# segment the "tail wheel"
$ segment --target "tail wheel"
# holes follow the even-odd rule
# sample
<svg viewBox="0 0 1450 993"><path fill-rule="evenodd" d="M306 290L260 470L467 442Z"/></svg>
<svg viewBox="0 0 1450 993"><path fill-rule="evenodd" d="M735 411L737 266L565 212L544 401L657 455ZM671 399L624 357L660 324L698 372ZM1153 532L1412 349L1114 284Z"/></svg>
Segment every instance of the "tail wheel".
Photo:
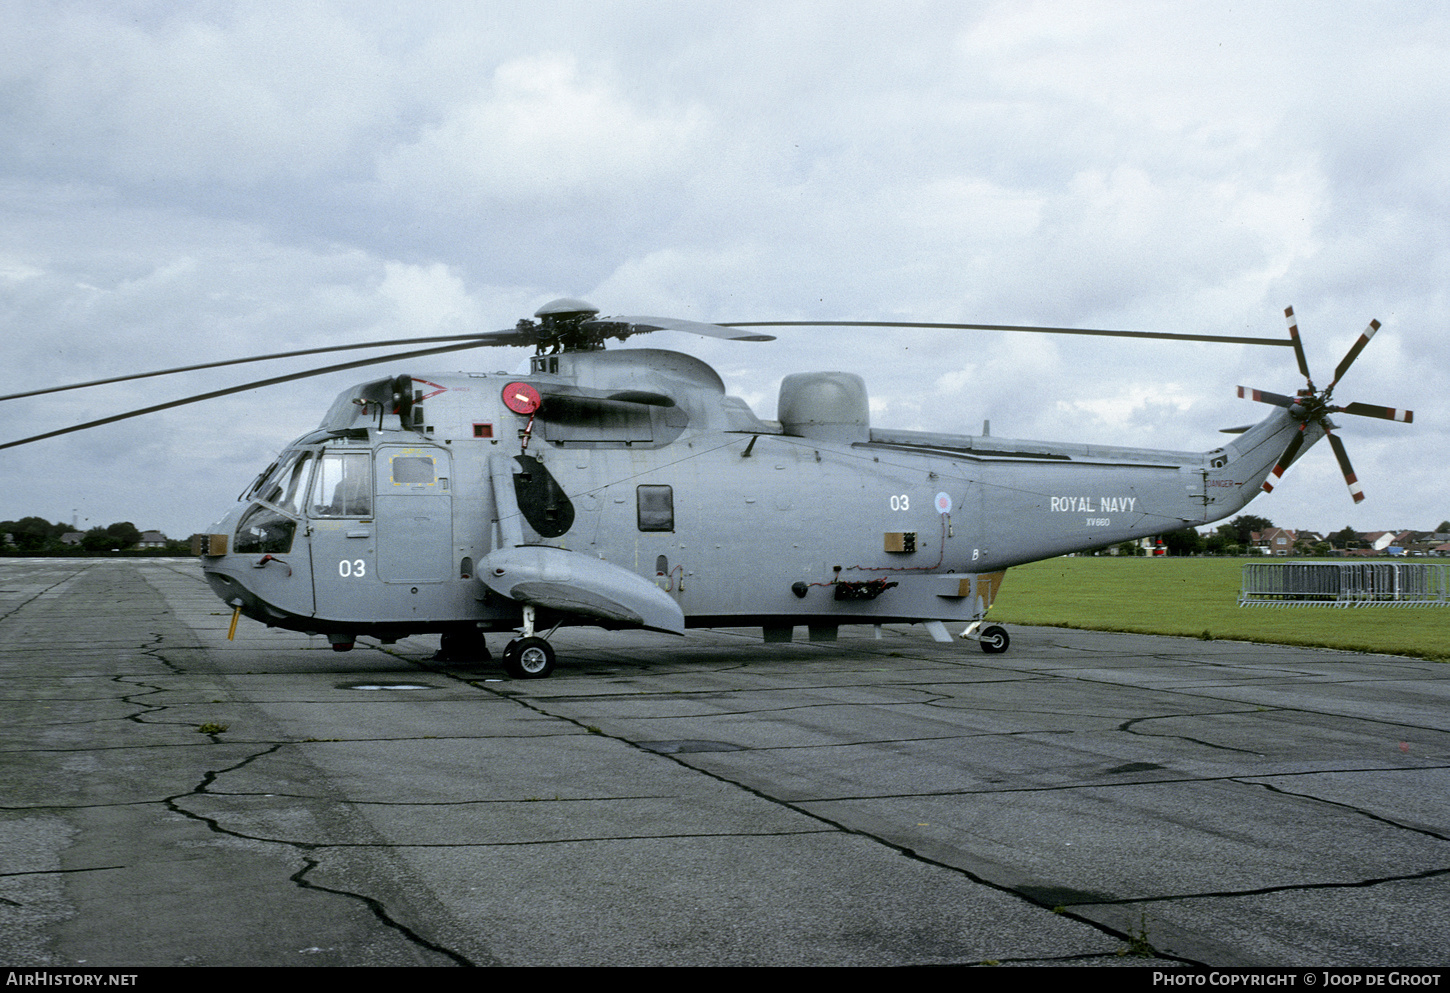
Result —
<svg viewBox="0 0 1450 993"><path fill-rule="evenodd" d="M548 677L554 669L556 658L554 651L547 641L538 637L527 637L509 642L504 651L503 657L504 667L511 677L523 679L536 679Z"/></svg>
<svg viewBox="0 0 1450 993"><path fill-rule="evenodd" d="M1006 652L1010 644L1010 637L1005 629L997 625L985 627L980 637L980 644L984 653L993 654L998 654Z"/></svg>

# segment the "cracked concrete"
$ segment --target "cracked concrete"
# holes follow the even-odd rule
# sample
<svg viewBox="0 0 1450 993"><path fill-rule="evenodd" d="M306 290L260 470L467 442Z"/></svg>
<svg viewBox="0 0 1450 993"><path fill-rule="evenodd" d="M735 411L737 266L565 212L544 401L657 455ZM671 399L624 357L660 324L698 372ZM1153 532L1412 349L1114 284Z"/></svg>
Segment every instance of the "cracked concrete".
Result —
<svg viewBox="0 0 1450 993"><path fill-rule="evenodd" d="M246 623L226 642L229 613L205 588L193 563L173 560L0 560L0 960L10 965L973 964L1443 965L1450 904L1450 668L1417 660L1217 642L1017 628L1008 655L985 657L968 644L940 646L908 627L811 644L761 645L757 632L701 632L685 638L579 630L556 635L561 667L552 680L511 682L498 670L436 666L431 638L335 655L322 641ZM1120 956L1144 932L1160 959Z"/></svg>
<svg viewBox="0 0 1450 993"><path fill-rule="evenodd" d="M235 694L209 660L201 642L135 569L90 561L65 564L66 579L54 583L54 570L0 566L0 670L4 679L0 835L4 867L0 874L0 959L10 964L72 965L351 964L458 964L459 956L421 937L385 908L377 892L425 914L433 905L408 901L395 892L401 873L384 857L360 869L385 874L387 886L350 891L345 882L319 883L317 844L236 830L192 808L228 775L285 746L262 713ZM250 737L198 733L201 724L232 722L249 727ZM335 805L319 818L320 824L349 821L345 805ZM317 770L303 766L289 770L299 781L315 781Z"/></svg>

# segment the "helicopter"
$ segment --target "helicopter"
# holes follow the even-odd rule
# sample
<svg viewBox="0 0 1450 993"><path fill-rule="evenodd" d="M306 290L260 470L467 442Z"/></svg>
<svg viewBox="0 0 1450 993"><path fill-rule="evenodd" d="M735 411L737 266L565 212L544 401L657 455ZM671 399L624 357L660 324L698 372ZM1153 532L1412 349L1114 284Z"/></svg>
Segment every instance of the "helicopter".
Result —
<svg viewBox="0 0 1450 993"><path fill-rule="evenodd" d="M802 625L811 641L833 641L842 625L921 624L934 640L974 639L987 654L1007 651L1011 636L987 618L1007 568L1072 552L1088 551L1226 518L1273 485L1308 448L1328 436L1355 503L1364 495L1329 415L1339 413L1411 422L1412 412L1360 403L1334 405L1333 390L1380 325L1371 321L1322 390L1314 387L1291 307L1287 339L1002 325L838 321L713 324L658 317L607 317L585 301L561 297L505 331L408 340L415 348L385 361L489 345L533 347L527 373L401 374L360 383L339 394L316 429L297 437L241 494L235 506L191 542L208 585L240 617L327 638L335 651L349 651L363 635L388 643L422 633L440 633L439 660L487 661L486 633L510 633L501 661L513 678L546 678L557 664L550 636L563 625L682 633L691 628L759 626L766 642L788 642ZM773 339L754 328L795 325L960 328L1236 342L1293 347L1307 386L1291 396L1240 386L1238 396L1274 407L1256 424L1225 430L1236 439L1204 453L886 429L871 426L867 384L856 374L826 371L790 374L780 384L776 420L761 420L705 362L681 352L650 348L606 349L606 342L664 329L747 342ZM209 397L382 361L373 358L246 384L5 443L1 449ZM347 345L184 367L190 369L369 346ZM63 387L59 390L182 371L175 369Z"/></svg>

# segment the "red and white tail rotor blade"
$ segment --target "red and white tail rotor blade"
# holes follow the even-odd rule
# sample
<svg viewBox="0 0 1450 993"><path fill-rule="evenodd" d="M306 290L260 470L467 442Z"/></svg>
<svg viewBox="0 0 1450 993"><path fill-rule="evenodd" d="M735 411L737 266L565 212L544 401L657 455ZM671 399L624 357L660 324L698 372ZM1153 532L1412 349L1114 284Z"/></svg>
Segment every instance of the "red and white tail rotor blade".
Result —
<svg viewBox="0 0 1450 993"><path fill-rule="evenodd" d="M1328 437L1344 476L1353 500L1356 504L1363 501L1365 497L1349 460L1345 447L1338 437L1331 432L1327 431Z"/></svg>
<svg viewBox="0 0 1450 993"><path fill-rule="evenodd" d="M1379 320L1372 320L1367 327L1335 369L1334 379L1325 390L1326 396L1331 393L1335 386L1342 378L1344 374L1369 342L1381 326Z"/></svg>
<svg viewBox="0 0 1450 993"><path fill-rule="evenodd" d="M1407 423L1413 423L1413 411L1359 403L1351 403L1342 407L1333 407L1334 411Z"/></svg>
<svg viewBox="0 0 1450 993"><path fill-rule="evenodd" d="M1293 346L1300 371L1308 383L1311 390L1314 388L1306 357L1299 334L1296 319L1292 307L1286 307L1284 312L1288 328L1288 332Z"/></svg>
<svg viewBox="0 0 1450 993"><path fill-rule="evenodd" d="M1296 401L1294 398L1275 393L1264 391L1243 386L1237 386L1237 397L1248 399L1259 402L1287 408L1293 406Z"/></svg>
<svg viewBox="0 0 1450 993"><path fill-rule="evenodd" d="M1274 487L1285 471L1293 462L1304 442L1304 425L1301 425L1299 430L1294 436L1268 478L1263 482L1262 487L1265 492L1272 492Z"/></svg>

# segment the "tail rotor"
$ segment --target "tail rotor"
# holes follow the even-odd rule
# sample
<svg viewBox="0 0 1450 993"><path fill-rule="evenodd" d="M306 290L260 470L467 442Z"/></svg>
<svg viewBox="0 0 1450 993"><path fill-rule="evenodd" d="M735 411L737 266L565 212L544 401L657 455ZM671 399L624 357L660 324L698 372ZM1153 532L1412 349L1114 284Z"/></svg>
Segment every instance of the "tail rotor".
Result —
<svg viewBox="0 0 1450 993"><path fill-rule="evenodd" d="M1333 433L1334 424L1328 419L1330 414L1343 413L1409 423L1413 422L1413 411L1354 402L1342 406L1331 404L1333 390L1381 326L1377 319L1372 321L1335 368L1334 379L1321 392L1314 385L1300 337L1293 308L1284 310L1289 334L1301 374L1305 377L1307 387L1291 397L1241 386L1237 388L1239 397L1285 408L1301 425L1262 487L1269 493L1303 447L1307 426L1313 422L1322 428L1329 440L1353 500L1357 504L1365 498L1341 439Z"/></svg>

